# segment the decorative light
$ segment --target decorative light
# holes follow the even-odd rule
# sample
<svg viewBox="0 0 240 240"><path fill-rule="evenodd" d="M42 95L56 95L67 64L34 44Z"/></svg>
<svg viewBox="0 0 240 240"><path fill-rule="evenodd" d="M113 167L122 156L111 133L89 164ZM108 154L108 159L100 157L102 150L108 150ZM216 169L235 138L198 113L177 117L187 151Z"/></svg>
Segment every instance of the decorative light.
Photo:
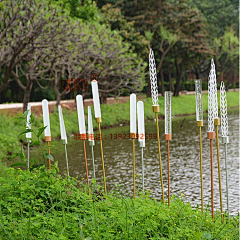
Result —
<svg viewBox="0 0 240 240"><path fill-rule="evenodd" d="M157 79L156 66L154 57L154 53L153 53L152 49L150 49L149 58L149 63L150 79L151 87L151 91L153 106L158 106L158 92Z"/></svg>
<svg viewBox="0 0 240 240"><path fill-rule="evenodd" d="M203 121L203 117L202 100L202 80L195 80L195 85L196 101L196 121Z"/></svg>
<svg viewBox="0 0 240 240"><path fill-rule="evenodd" d="M227 101L225 88L223 80L221 83L220 90L220 104L221 120L221 127L222 137L227 137L228 135L228 123L227 106Z"/></svg>

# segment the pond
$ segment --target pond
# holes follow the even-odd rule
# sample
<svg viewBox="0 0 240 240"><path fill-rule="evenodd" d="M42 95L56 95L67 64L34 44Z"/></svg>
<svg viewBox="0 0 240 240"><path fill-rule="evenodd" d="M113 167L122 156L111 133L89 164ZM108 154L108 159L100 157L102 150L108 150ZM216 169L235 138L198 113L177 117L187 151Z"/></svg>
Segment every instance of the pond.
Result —
<svg viewBox="0 0 240 240"><path fill-rule="evenodd" d="M171 194L179 196L183 193L189 201L195 206L197 205L201 206L200 162L199 151L199 130L196 126L195 116L189 116L185 117L172 118L172 139L170 142L170 180ZM110 191L115 188L119 184L125 195L132 196L133 187L132 172L133 174L132 159L132 139L129 139L129 126L121 126L109 129L102 129L104 158L107 181L107 190ZM229 110L229 130L230 142L228 145L228 173L230 214L235 215L239 212L239 114L238 110ZM159 200L162 198L158 154L158 148L156 136L151 134L156 134L156 123L149 121L145 123L145 132L151 139L146 140L146 147L144 148L145 182L145 189L150 190L151 196ZM86 178L85 165L82 140L75 140L73 134L68 140L67 149L69 162L70 176L76 177L86 183ZM211 205L210 199L211 195L210 148L210 142L207 138L207 116L205 113L204 118L204 125L202 129L203 163L204 206ZM164 193L166 200L168 195L167 170L167 143L164 139L164 120L159 121L163 173ZM58 162L60 173L66 175L66 166L64 146L60 140L51 145L51 153ZM216 139L213 142L214 166L214 209L220 211L220 205L218 173ZM222 189L223 205L224 211L227 209L225 171L224 148L221 139L221 130L219 133ZM141 175L142 171L141 160L141 149L138 142L135 140L136 176L137 174L136 184L137 190L141 192ZM96 139L94 148L96 176L97 183L101 185L102 175L102 169L100 147L100 143ZM86 140L87 155L90 180L93 176L92 165L91 148ZM36 158L40 154L39 149L35 150L31 149L31 159ZM117 138L125 136L126 139L115 139L117 135ZM78 132L78 126L76 126L76 132Z"/></svg>

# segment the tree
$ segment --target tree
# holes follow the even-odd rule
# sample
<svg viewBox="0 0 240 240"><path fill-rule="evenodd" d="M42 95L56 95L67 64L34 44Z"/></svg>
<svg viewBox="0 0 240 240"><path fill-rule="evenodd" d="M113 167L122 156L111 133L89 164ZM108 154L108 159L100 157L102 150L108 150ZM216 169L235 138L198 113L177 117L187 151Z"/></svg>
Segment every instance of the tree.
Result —
<svg viewBox="0 0 240 240"><path fill-rule="evenodd" d="M238 65L239 55L239 38L233 28L227 28L225 31L223 36L219 38L215 38L214 41L215 59L217 72L220 72L220 81L224 81L224 78L228 78L227 81L226 86L226 90L228 90L229 84L230 84L233 77L234 85L235 85L236 75Z"/></svg>

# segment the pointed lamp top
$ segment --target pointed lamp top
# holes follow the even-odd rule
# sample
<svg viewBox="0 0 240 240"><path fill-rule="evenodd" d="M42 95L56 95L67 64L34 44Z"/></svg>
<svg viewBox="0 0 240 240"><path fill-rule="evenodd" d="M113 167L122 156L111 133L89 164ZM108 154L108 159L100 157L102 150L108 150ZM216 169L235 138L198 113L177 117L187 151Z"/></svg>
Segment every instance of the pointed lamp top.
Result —
<svg viewBox="0 0 240 240"><path fill-rule="evenodd" d="M223 80L221 83L220 90L220 104L221 120L221 125L222 137L227 137L228 135L228 123L227 106L227 101L225 87Z"/></svg>
<svg viewBox="0 0 240 240"><path fill-rule="evenodd" d="M149 68L150 76L151 90L152 100L153 106L158 106L158 92L157 79L156 66L154 57L154 53L153 53L152 49L150 49L149 58Z"/></svg>

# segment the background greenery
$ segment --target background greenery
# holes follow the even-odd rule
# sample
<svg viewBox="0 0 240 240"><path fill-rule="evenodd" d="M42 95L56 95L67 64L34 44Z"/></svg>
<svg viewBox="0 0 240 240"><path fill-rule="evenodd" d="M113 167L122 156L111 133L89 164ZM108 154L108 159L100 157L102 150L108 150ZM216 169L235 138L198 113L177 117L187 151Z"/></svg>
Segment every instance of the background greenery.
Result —
<svg viewBox="0 0 240 240"><path fill-rule="evenodd" d="M239 13L237 0L202 1L198 0L185 0L181 1L165 0L95 0L54 0L17 1L10 0L1 2L0 8L1 16L0 21L2 38L0 43L0 51L2 56L0 64L0 103L9 102L24 102L25 106L28 101L39 101L45 98L49 100L62 99L72 99L79 93L83 94L85 98L91 97L90 75L94 73L99 74L99 83L100 97L103 104L108 96L129 95L129 92L141 92L150 96L148 65L148 56L150 46L154 51L157 69L159 92L164 93L165 90L170 90L177 96L181 90L194 90L193 80L202 78L205 89L210 68L210 60L214 58L218 81L225 81L226 89L238 87L239 55L238 19ZM88 83L87 91L73 91L63 92L57 80L56 73L58 73L61 80L78 77L87 79ZM17 23L12 25L9 12L12 8ZM28 36L27 32L36 28L37 35ZM23 19L29 19L26 25L18 23ZM45 25L37 25L37 18L41 20ZM21 50L19 47L22 42L26 43ZM57 21L61 28L54 27ZM45 37L51 35L51 42ZM32 78L28 77L33 70ZM54 28L59 32L51 30L45 31ZM119 83L122 87L115 88ZM34 63L37 55L38 62ZM41 47L45 48L42 54ZM21 32L26 33L22 37ZM117 49L122 49L118 53ZM58 9L57 13L54 9Z"/></svg>

